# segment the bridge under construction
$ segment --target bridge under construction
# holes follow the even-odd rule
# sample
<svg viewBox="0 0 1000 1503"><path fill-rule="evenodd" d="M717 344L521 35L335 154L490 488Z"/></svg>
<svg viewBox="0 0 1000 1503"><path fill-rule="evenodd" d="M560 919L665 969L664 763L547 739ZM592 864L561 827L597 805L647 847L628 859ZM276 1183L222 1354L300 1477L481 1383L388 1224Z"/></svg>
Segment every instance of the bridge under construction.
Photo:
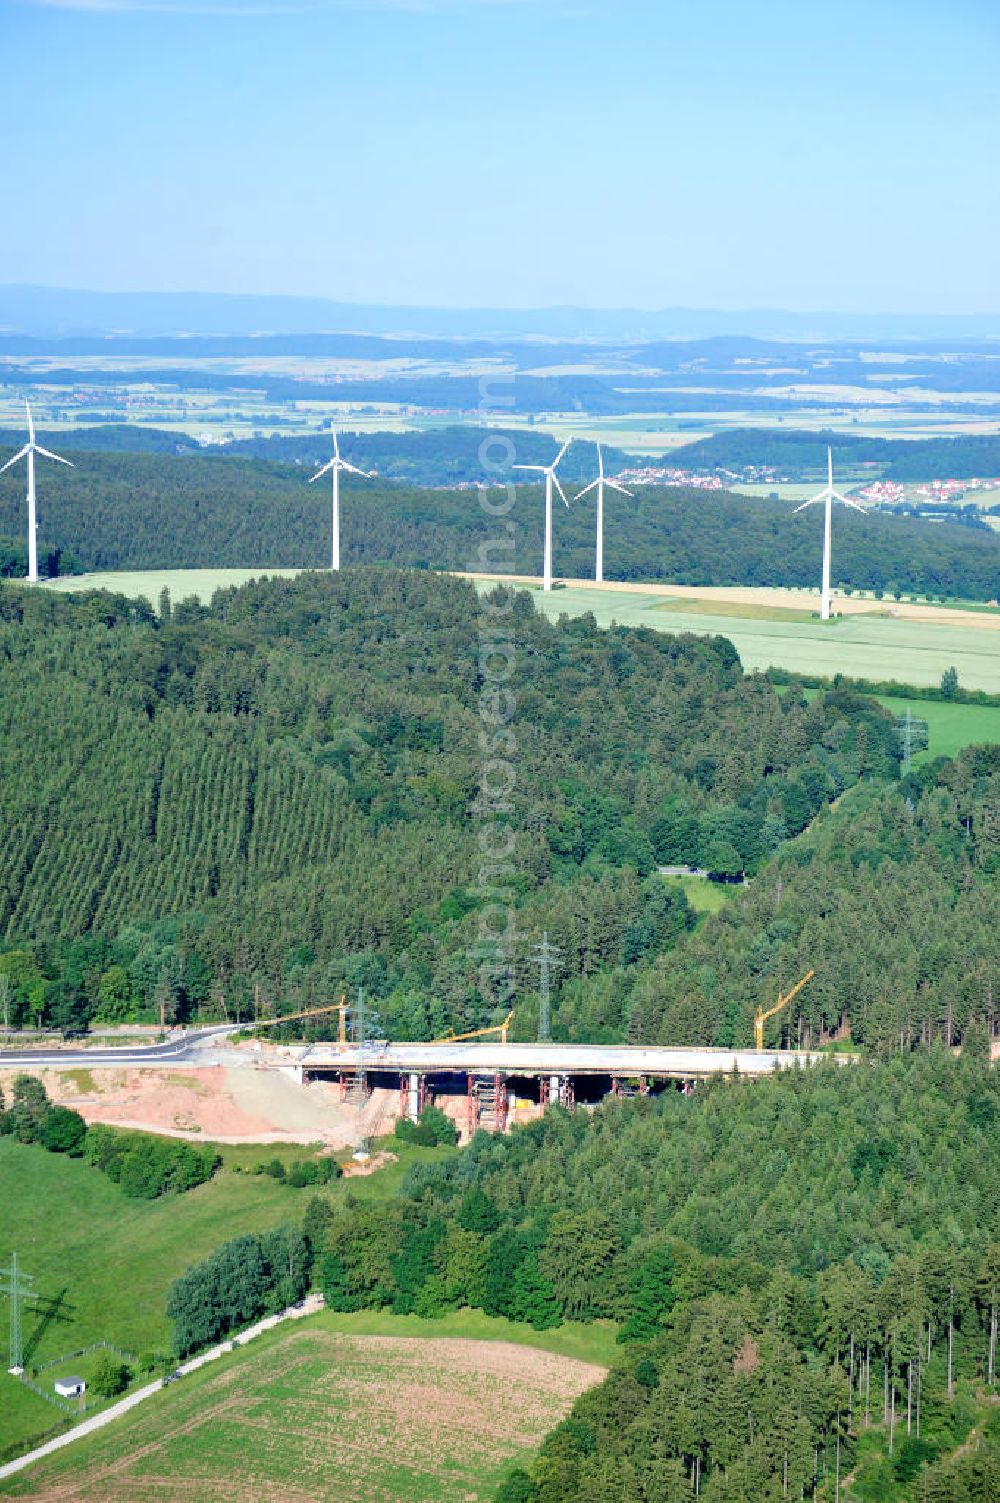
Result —
<svg viewBox="0 0 1000 1503"><path fill-rule="evenodd" d="M519 1106L573 1105L598 1100L604 1096L646 1094L674 1081L689 1089L695 1082L723 1073L757 1078L783 1069L814 1064L827 1057L819 1052L549 1043L474 1043L448 1040L431 1043L391 1043L373 1040L361 1044L318 1042L297 1051L294 1072L301 1084L313 1079L338 1080L344 1091L356 1094L368 1087L399 1088L400 1114L416 1119L431 1095L464 1093L467 1097L469 1131L482 1127L503 1131Z"/></svg>

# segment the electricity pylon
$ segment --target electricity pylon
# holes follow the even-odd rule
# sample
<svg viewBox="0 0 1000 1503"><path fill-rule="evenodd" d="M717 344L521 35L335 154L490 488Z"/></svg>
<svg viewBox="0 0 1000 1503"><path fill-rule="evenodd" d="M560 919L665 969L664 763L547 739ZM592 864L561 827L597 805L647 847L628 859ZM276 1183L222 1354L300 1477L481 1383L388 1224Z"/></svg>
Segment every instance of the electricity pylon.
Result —
<svg viewBox="0 0 1000 1503"><path fill-rule="evenodd" d="M539 1042L548 1042L551 1038L550 1007L550 966L558 967L561 956L561 952L549 943L547 931L544 931L542 942L534 948L536 962L540 968L540 999L538 1036Z"/></svg>
<svg viewBox="0 0 1000 1503"><path fill-rule="evenodd" d="M33 1297L32 1285L34 1281L32 1276L26 1276L18 1270L16 1250L12 1255L10 1269L3 1271L0 1293L7 1293L10 1303L9 1370L12 1374L19 1375L23 1368L23 1356L21 1314L22 1300Z"/></svg>

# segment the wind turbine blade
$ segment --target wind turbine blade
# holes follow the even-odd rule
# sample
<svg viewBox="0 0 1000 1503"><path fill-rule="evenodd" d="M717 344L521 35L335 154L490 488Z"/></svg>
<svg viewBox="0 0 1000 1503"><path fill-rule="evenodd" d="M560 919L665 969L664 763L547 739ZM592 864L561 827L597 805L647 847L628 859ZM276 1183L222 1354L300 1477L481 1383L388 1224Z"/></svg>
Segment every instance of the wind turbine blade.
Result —
<svg viewBox="0 0 1000 1503"><path fill-rule="evenodd" d="M817 495L802 503L793 510L793 515L811 506L820 502L825 501L826 497L825 491Z"/></svg>
<svg viewBox="0 0 1000 1503"><path fill-rule="evenodd" d="M616 481L606 477L605 480L605 485L619 493L631 498L633 493Z"/></svg>
<svg viewBox="0 0 1000 1503"><path fill-rule="evenodd" d="M550 468L554 471L560 462L566 452L572 441L572 436L565 441L565 442L557 455Z"/></svg>
<svg viewBox="0 0 1000 1503"><path fill-rule="evenodd" d="M835 499L847 506L864 513L864 509L859 503L848 497L833 490L832 494Z"/></svg>
<svg viewBox="0 0 1000 1503"><path fill-rule="evenodd" d="M548 467L539 465L514 464L512 468L516 470L528 471L542 473L546 473Z"/></svg>
<svg viewBox="0 0 1000 1503"><path fill-rule="evenodd" d="M600 484L600 476L592 481L585 487L577 493L575 500L579 501L591 491Z"/></svg>
<svg viewBox="0 0 1000 1503"><path fill-rule="evenodd" d="M26 445L6 462L0 469L1 474L30 453L31 445Z"/></svg>
<svg viewBox="0 0 1000 1503"><path fill-rule="evenodd" d="M64 464L70 467L75 467L72 463L64 458L35 444L35 452L48 458Z"/></svg>
<svg viewBox="0 0 1000 1503"><path fill-rule="evenodd" d="M34 445L35 439L35 435L30 407L27 397L25 399L25 404L29 436L29 444Z"/></svg>
<svg viewBox="0 0 1000 1503"><path fill-rule="evenodd" d="M331 422L331 431L333 440L334 454L335 459L339 459L340 455L338 437L334 426Z"/></svg>
<svg viewBox="0 0 1000 1503"><path fill-rule="evenodd" d="M833 485L832 452L832 447L828 445L828 486L832 491Z"/></svg>
<svg viewBox="0 0 1000 1503"><path fill-rule="evenodd" d="M558 492L566 507L569 508L569 503L559 481L558 476L552 471L552 479Z"/></svg>
<svg viewBox="0 0 1000 1503"><path fill-rule="evenodd" d="M365 471L355 466L344 460L339 460L339 468L355 474L365 478L373 478L374 472Z"/></svg>
<svg viewBox="0 0 1000 1503"><path fill-rule="evenodd" d="M602 447L599 441L596 446L598 459L599 471L599 478L604 478L603 462Z"/></svg>
<svg viewBox="0 0 1000 1503"><path fill-rule="evenodd" d="M333 468L335 461L332 460L328 462L311 477L309 482L310 484L319 479Z"/></svg>

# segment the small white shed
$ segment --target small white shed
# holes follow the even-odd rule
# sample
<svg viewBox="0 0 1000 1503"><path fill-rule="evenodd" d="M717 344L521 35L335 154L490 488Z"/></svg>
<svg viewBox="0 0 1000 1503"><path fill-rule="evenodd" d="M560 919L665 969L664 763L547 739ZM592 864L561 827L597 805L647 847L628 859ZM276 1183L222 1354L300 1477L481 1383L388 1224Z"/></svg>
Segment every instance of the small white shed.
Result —
<svg viewBox="0 0 1000 1503"><path fill-rule="evenodd" d="M85 1381L77 1377L57 1378L54 1383L54 1388L57 1395L63 1398L79 1398L84 1394L86 1387Z"/></svg>

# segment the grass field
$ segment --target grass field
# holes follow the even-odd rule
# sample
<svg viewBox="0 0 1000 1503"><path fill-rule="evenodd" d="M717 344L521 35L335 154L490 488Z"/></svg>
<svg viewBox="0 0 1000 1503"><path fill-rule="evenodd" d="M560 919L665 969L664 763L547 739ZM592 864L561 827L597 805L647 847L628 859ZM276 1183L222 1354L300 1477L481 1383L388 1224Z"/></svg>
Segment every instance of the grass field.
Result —
<svg viewBox="0 0 1000 1503"><path fill-rule="evenodd" d="M919 761L940 756L954 756L967 745L1000 744L1000 707L950 703L938 701L907 700L903 698L878 696L880 702L897 715L905 715L908 707L914 718L927 721L929 746L926 752L917 754L913 760Z"/></svg>
<svg viewBox="0 0 1000 1503"><path fill-rule="evenodd" d="M942 756L956 756L964 747L974 745L1000 744L1000 706L989 706L931 701L895 696L877 695L878 701L897 716L904 716L909 708L914 720L925 720L928 728L928 748L915 754L913 760L917 764ZM805 695L810 698L820 691L806 688Z"/></svg>
<svg viewBox="0 0 1000 1503"><path fill-rule="evenodd" d="M273 1331L155 1395L120 1420L0 1485L0 1495L43 1500L77 1498L82 1503L137 1503L150 1499L246 1500L250 1503L332 1500L383 1503L485 1503L511 1464L532 1455L547 1431L567 1412L576 1396L602 1378L603 1368L548 1352L489 1341L456 1339L431 1321L414 1337L345 1334L327 1315Z"/></svg>
<svg viewBox="0 0 1000 1503"><path fill-rule="evenodd" d="M271 568L243 569L228 568L105 572L62 577L45 584L45 589L72 593L94 589L103 589L135 598L142 596L155 605L162 590L167 587L174 604L193 595L207 605L216 590L238 586L262 577L294 577L301 570L275 567Z"/></svg>
<svg viewBox="0 0 1000 1503"><path fill-rule="evenodd" d="M662 595L604 591L596 587L566 587L548 594L535 590L535 604L551 616L593 614L599 625L647 626L657 630L726 636L736 646L745 670L760 670L776 665L800 673L830 676L839 671L853 677L877 680L892 679L921 686L938 684L945 669L954 665L964 686L1000 693L1000 644L995 631L870 615L844 616L832 626L814 618L795 620L795 612L781 611L781 619L753 619L681 609L658 609L671 599L667 585Z"/></svg>
<svg viewBox="0 0 1000 1503"><path fill-rule="evenodd" d="M820 622L809 610L742 603L723 614L719 600L677 599L666 584L661 592L633 593L594 586L567 586L549 594L533 589L536 605L551 616L593 614L599 625L647 626L657 630L726 636L734 643L748 672L776 666L807 674L830 675L839 671L854 677L935 686L947 667L956 666L962 686L1000 693L1000 640L996 633L970 626L888 617L876 613L844 616L833 624ZM266 573L290 577L300 571L278 568L266 570L232 569L122 572L72 576L49 583L44 588L74 591L100 587L155 601L165 586L175 602L193 594L207 601L216 589L237 585Z"/></svg>
<svg viewBox="0 0 1000 1503"><path fill-rule="evenodd" d="M186 1267L233 1236L301 1219L310 1190L294 1190L268 1177L224 1172L195 1190L149 1202L127 1199L118 1187L87 1164L0 1138L0 1266L8 1265L13 1250L42 1300L42 1310L27 1308L22 1322L28 1367L105 1338L136 1355L168 1347L169 1329L163 1311L167 1287ZM0 1372L0 1440L8 1442L43 1431L59 1419L58 1412L21 1385ZM435 1151L406 1146L395 1163L371 1176L336 1182L323 1191L336 1201L349 1188L355 1196L378 1197L396 1193L408 1164ZM271 1148L254 1148L251 1161L273 1156ZM298 1146L293 1156L304 1157L309 1150Z"/></svg>
<svg viewBox="0 0 1000 1503"><path fill-rule="evenodd" d="M721 910L740 888L736 885L714 882L695 877L670 875L662 878L664 882L680 888L684 893L691 908L697 913L713 913Z"/></svg>
<svg viewBox="0 0 1000 1503"><path fill-rule="evenodd" d="M809 609L799 609L783 606L772 606L749 602L736 602L707 598L668 598L654 607L658 611L686 615L693 614L724 617L731 619L782 622L786 624L797 622L811 622L815 620L815 612ZM837 623L827 623L825 629L830 629Z"/></svg>

